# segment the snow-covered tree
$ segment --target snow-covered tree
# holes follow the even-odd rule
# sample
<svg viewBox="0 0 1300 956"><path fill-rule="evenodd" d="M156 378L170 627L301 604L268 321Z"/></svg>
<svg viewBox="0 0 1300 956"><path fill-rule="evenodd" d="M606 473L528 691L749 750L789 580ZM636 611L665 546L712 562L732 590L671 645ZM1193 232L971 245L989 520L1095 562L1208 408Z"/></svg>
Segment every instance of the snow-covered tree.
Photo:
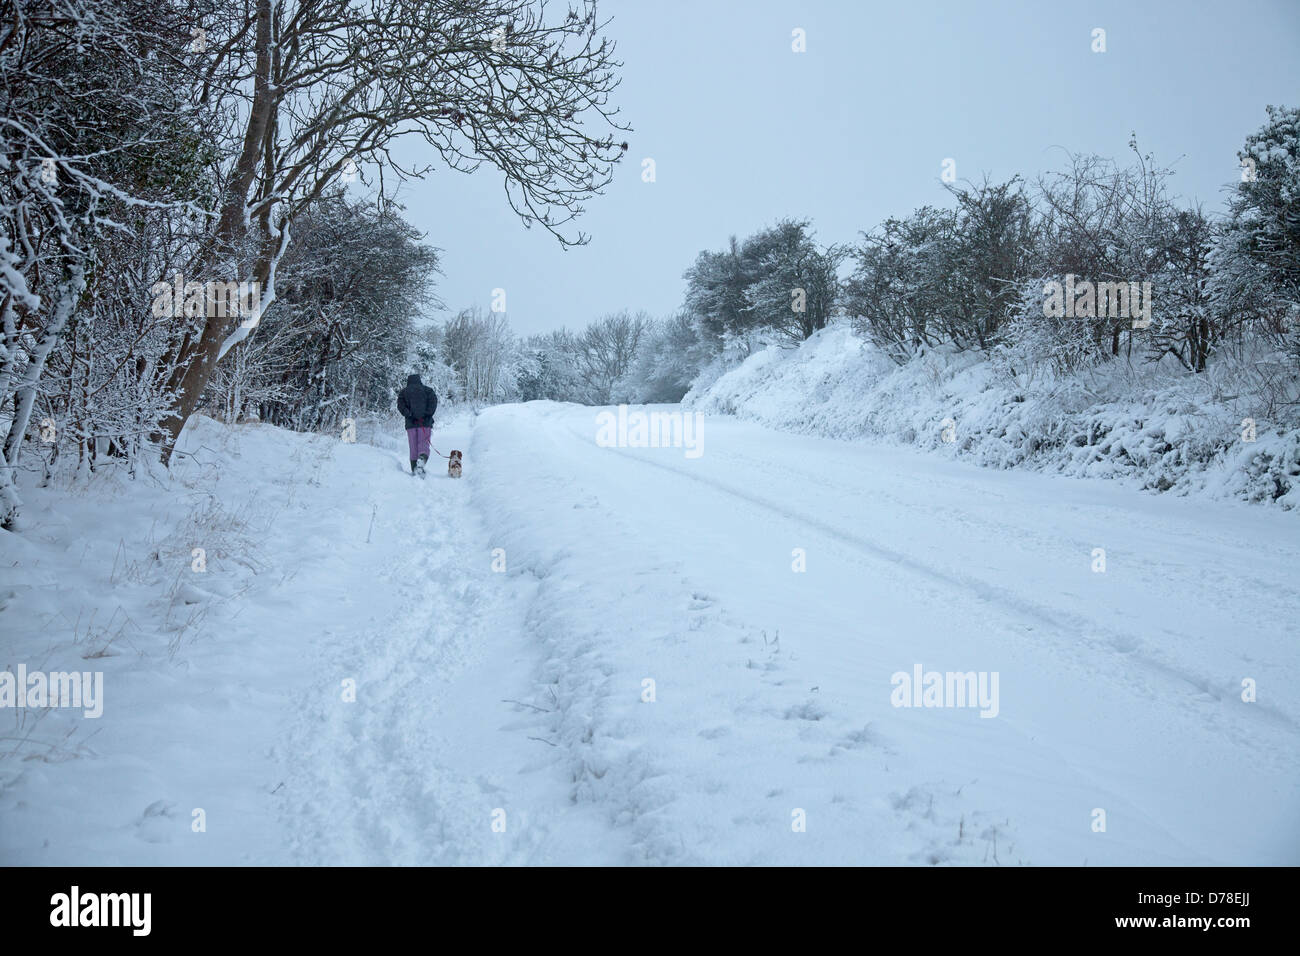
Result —
<svg viewBox="0 0 1300 956"><path fill-rule="evenodd" d="M672 403L680 401L711 356L711 352L702 340L696 325L688 314L681 312L665 321L653 322L647 326L632 365L624 379L623 389L629 401L644 403Z"/></svg>
<svg viewBox="0 0 1300 956"><path fill-rule="evenodd" d="M926 206L901 219L891 217L877 229L864 235L853 251L855 269L845 284L844 302L857 330L870 338L890 357L901 364L921 348L941 342L943 329L951 314L950 279L953 251L956 247L957 217L950 211Z"/></svg>
<svg viewBox="0 0 1300 956"><path fill-rule="evenodd" d="M514 400L519 394L519 363L518 346L505 313L484 312L476 307L463 310L446 322L442 330L438 350L440 360L456 372L460 395L465 401L478 404L492 404Z"/></svg>
<svg viewBox="0 0 1300 956"><path fill-rule="evenodd" d="M391 407L393 382L403 377L415 336L415 320L428 311L442 306L432 292L438 251L420 243L418 233L391 207L377 209L373 203L349 200L342 192L331 192L300 216L294 243L282 263L278 279L280 307L260 322L209 383L209 398L235 415L252 405L262 420L303 430L332 426L344 416Z"/></svg>
<svg viewBox="0 0 1300 956"><path fill-rule="evenodd" d="M184 59L191 35L184 4L157 0L3 0L0 4L0 378L0 407L13 409L5 422L0 480L0 522L9 526L20 507L12 481L38 405L55 451L71 439L87 462L103 443L118 450L139 438L140 428L156 428L159 392L124 381L152 364L164 323L150 313L140 277L162 266L180 245L209 189L204 176L216 114L185 99L193 75Z"/></svg>
<svg viewBox="0 0 1300 956"><path fill-rule="evenodd" d="M1166 355L1172 356L1187 370L1198 373L1205 371L1210 357L1230 326L1237 324L1236 317L1216 307L1213 297L1213 276L1211 265L1215 236L1214 223L1199 208L1172 212L1166 230L1166 260L1153 281L1160 294L1157 307L1153 308L1153 323L1147 335L1148 358L1156 362Z"/></svg>
<svg viewBox="0 0 1300 956"><path fill-rule="evenodd" d="M625 399L624 379L631 368L650 318L644 313L630 314L626 311L605 316L593 323L572 342L574 367L581 388L582 400L588 404L601 405Z"/></svg>
<svg viewBox="0 0 1300 956"><path fill-rule="evenodd" d="M748 279L743 295L749 327L770 331L787 344L796 345L826 326L834 311L839 290L838 267L848 253L839 246L820 247L813 238L809 221L783 220L747 239L742 248L742 259L748 263Z"/></svg>
<svg viewBox="0 0 1300 956"><path fill-rule="evenodd" d="M947 277L943 297L945 304L938 317L938 325L945 339L960 349L977 348L988 351L998 340L999 330L1013 312L1018 300L1018 285L1031 271L1038 246L1032 206L1016 178L997 185L986 179L976 186L948 186L957 203L951 243L940 250L943 271L937 278Z"/></svg>
<svg viewBox="0 0 1300 956"><path fill-rule="evenodd" d="M1300 108L1268 107L1268 121L1261 129L1249 135L1239 155L1243 172L1230 198L1222 244L1215 257L1219 278L1215 295L1226 307L1248 314L1261 332L1290 353L1296 368L1300 370Z"/></svg>
<svg viewBox="0 0 1300 956"><path fill-rule="evenodd" d="M193 93L234 118L238 144L219 166L220 200L187 272L204 280L248 280L260 287L264 315L275 303L277 268L289 250L294 222L347 170L354 168L385 197L404 179L425 174L433 164L407 168L398 161L393 148L402 136L417 136L445 167L468 172L488 164L503 174L508 201L527 225L540 225L564 243L583 243L587 237L568 231L587 198L602 191L627 145L614 136L623 130L610 103L618 65L592 0L577 0L558 18L536 0L371 0L217 0L205 22L204 81ZM247 323L196 315L168 358L166 386L177 398L160 438L169 448L195 408L219 358L247 337Z"/></svg>
<svg viewBox="0 0 1300 956"><path fill-rule="evenodd" d="M727 249L719 252L701 251L694 263L684 274L687 283L683 310L694 319L702 336L720 345L725 335L743 333L749 329L752 319L746 308L745 290L752 280L749 269L750 263L744 256L739 242L732 236Z"/></svg>
<svg viewBox="0 0 1300 956"><path fill-rule="evenodd" d="M577 373L575 357L577 349L573 335L566 330L562 329L547 333L530 336L522 346L519 382L520 401L545 400L579 402L584 400L583 387Z"/></svg>

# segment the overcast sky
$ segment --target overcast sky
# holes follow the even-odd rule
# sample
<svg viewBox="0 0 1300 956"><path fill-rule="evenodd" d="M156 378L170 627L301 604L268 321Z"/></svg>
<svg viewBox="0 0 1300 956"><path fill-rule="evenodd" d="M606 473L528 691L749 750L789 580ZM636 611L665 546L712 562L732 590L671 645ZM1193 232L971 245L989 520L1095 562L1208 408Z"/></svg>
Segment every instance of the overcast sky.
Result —
<svg viewBox="0 0 1300 956"><path fill-rule="evenodd" d="M1265 120L1264 105L1300 105L1300 0L1122 0L1115 2L950 0L900 3L877 0L601 0L624 70L616 101L631 126L630 148L606 194L592 199L580 224L591 244L566 251L541 228L525 229L504 200L500 174L486 167L473 176L443 171L406 189L407 217L444 251L441 294L450 310L490 303L493 288L504 288L511 325L521 335L585 323L623 307L667 316L681 303L682 273L702 248L718 248L784 216L810 218L821 241L853 241L859 232L924 204L947 204L940 178L944 159L954 159L959 180L1036 174L1062 165L1066 150L1124 158L1131 131L1143 150L1176 170L1175 188L1212 209L1222 208L1224 186L1240 176L1235 151ZM794 28L806 31L806 53L791 51ZM645 156L656 160L656 182L640 178ZM1093 28L1105 29L1106 52L1092 52Z"/></svg>

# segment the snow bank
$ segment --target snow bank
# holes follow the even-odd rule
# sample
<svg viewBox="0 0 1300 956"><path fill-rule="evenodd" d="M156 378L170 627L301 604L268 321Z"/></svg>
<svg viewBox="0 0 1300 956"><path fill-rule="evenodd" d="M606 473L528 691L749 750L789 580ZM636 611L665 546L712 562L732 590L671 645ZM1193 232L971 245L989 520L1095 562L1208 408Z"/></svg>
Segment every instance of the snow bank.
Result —
<svg viewBox="0 0 1300 956"><path fill-rule="evenodd" d="M25 865L228 864L276 856L276 770L258 744L276 721L299 660L284 650L299 646L292 606L255 624L242 614L260 596L275 600L286 581L286 551L321 552L354 516L337 512L307 521L300 504L342 443L324 436L294 434L264 425L226 426L200 415L186 429L170 473L157 466L133 482L110 463L71 483L62 476L39 488L34 473L22 474L25 509L21 533L0 532L0 561L6 569L0 593L0 668L100 674L104 686L103 714L95 718L76 708L45 707L40 700L0 710L0 861ZM232 840L231 823L239 820L239 837Z"/></svg>
<svg viewBox="0 0 1300 956"><path fill-rule="evenodd" d="M702 412L733 415L790 431L846 439L870 437L924 448L993 468L1025 468L1070 476L1125 480L1155 492L1198 493L1294 508L1300 505L1300 430L1274 424L1239 398L1221 398L1223 389L1210 373L1196 377L1144 369L1141 378L1125 364L1060 381L1027 381L999 371L993 362L975 353L930 352L899 368L843 325L821 331L797 349L766 348L709 384L699 383L682 402ZM1255 441L1244 440L1246 417L1255 422Z"/></svg>

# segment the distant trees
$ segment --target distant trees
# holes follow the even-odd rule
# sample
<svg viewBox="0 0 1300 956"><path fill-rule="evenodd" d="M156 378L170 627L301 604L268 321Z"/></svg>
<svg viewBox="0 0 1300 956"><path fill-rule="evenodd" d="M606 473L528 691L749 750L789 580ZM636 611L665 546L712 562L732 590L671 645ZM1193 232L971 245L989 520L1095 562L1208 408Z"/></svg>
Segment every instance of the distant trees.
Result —
<svg viewBox="0 0 1300 956"><path fill-rule="evenodd" d="M633 391L629 378L633 363L640 353L643 339L653 323L645 313L631 314L624 311L605 316L591 323L580 334L561 330L530 338L524 345L520 387L521 400L547 399L597 405L626 400Z"/></svg>
<svg viewBox="0 0 1300 956"><path fill-rule="evenodd" d="M565 328L547 333L530 336L521 349L519 385L521 401L547 400L560 401L580 401L581 387L573 357L576 351L572 335Z"/></svg>
<svg viewBox="0 0 1300 956"><path fill-rule="evenodd" d="M583 402L600 406L625 397L625 378L631 367L650 319L643 312L632 315L623 311L600 318L589 325L583 333L571 341L574 363Z"/></svg>
<svg viewBox="0 0 1300 956"><path fill-rule="evenodd" d="M650 322L643 333L639 350L626 375L624 390L634 401L649 403L674 403L680 401L689 389L703 366L710 358L708 347L688 314L680 312L667 320Z"/></svg>
<svg viewBox="0 0 1300 956"><path fill-rule="evenodd" d="M812 237L808 221L786 219L764 229L740 243L733 237L727 250L701 253L684 275L687 282L684 310L695 319L700 332L720 345L755 332L771 333L789 344L798 344L825 326L836 305L839 288L837 270L848 251L836 246L820 247Z"/></svg>
<svg viewBox="0 0 1300 956"><path fill-rule="evenodd" d="M477 307L461 311L443 326L437 348L440 360L456 374L459 400L480 404L489 404L515 400L518 396L519 355L515 338L504 313L485 312Z"/></svg>

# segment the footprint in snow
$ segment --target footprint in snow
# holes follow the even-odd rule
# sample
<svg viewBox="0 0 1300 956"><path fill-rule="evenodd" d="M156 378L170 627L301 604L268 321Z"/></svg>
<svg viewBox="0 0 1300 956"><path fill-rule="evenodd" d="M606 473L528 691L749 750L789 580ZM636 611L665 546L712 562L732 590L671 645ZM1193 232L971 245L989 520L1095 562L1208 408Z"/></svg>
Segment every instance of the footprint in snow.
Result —
<svg viewBox="0 0 1300 956"><path fill-rule="evenodd" d="M137 836L146 842L157 844L170 842L178 825L173 812L175 804L170 801L161 799L147 806L136 823Z"/></svg>
<svg viewBox="0 0 1300 956"><path fill-rule="evenodd" d="M812 721L820 721L828 714L817 702L808 701L801 704L788 708L783 715L784 719L789 720L794 719Z"/></svg>
<svg viewBox="0 0 1300 956"><path fill-rule="evenodd" d="M700 610L705 610L714 606L715 602L711 596L693 591L689 604L687 609L695 611Z"/></svg>

